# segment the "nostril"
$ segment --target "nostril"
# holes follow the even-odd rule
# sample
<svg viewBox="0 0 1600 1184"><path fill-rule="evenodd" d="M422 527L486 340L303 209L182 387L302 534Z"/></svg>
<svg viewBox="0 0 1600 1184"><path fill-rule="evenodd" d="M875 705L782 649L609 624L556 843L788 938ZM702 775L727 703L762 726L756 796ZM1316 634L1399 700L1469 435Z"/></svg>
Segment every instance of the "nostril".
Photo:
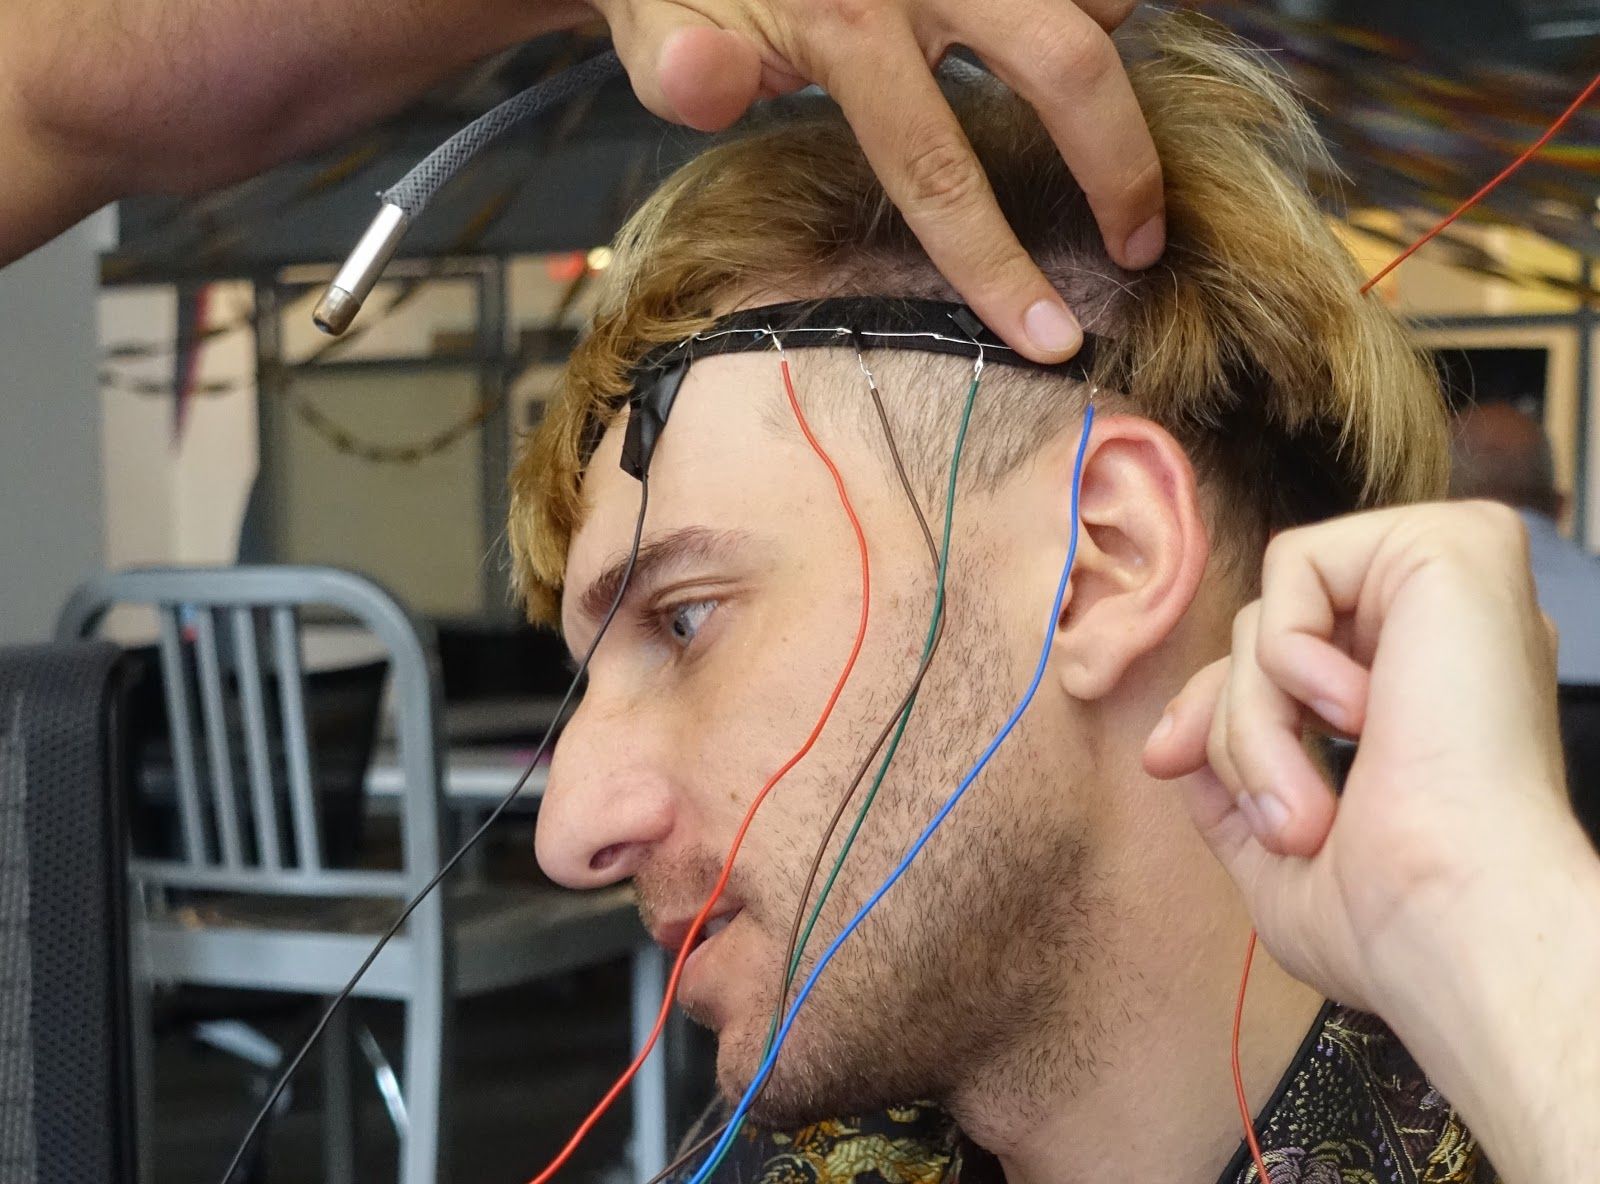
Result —
<svg viewBox="0 0 1600 1184"><path fill-rule="evenodd" d="M625 844L613 844L602 849L594 854L589 862L590 870L598 873L605 872L617 863L625 850Z"/></svg>

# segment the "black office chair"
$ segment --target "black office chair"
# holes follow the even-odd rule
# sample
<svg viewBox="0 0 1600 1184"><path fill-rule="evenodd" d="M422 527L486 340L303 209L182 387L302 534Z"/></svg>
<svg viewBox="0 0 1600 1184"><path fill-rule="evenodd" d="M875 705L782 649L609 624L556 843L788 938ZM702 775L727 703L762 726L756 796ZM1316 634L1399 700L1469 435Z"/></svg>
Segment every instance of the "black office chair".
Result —
<svg viewBox="0 0 1600 1184"><path fill-rule="evenodd" d="M1559 688L1558 704L1568 780L1574 809L1593 843L1600 849L1600 685L1569 685Z"/></svg>
<svg viewBox="0 0 1600 1184"><path fill-rule="evenodd" d="M133 1068L128 1017L127 917L121 779L124 775L121 651L112 644L98 642L0 650L0 1179L7 1184L133 1184L136 1178Z"/></svg>

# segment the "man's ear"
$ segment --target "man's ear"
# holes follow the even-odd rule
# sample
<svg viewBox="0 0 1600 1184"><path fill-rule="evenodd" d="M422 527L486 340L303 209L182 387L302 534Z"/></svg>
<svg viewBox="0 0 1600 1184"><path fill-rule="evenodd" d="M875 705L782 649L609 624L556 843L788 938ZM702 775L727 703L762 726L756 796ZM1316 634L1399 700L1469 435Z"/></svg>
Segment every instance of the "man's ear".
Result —
<svg viewBox="0 0 1600 1184"><path fill-rule="evenodd" d="M1080 535L1070 594L1057 625L1054 658L1063 689L1079 700L1094 700L1111 693L1134 662L1163 645L1192 603L1208 560L1210 544L1201 512L1194 470L1179 443L1157 423L1131 415L1107 415L1095 420L1084 461L1079 498Z"/></svg>

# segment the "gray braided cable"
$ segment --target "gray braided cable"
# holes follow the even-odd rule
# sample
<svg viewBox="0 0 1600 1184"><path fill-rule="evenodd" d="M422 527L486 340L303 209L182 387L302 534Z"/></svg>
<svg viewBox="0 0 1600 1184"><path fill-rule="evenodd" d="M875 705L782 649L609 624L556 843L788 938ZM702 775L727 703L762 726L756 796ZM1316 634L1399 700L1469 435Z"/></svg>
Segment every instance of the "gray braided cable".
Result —
<svg viewBox="0 0 1600 1184"><path fill-rule="evenodd" d="M518 123L624 72L616 51L607 51L528 88L485 113L439 146L392 187L381 194L380 210L324 292L311 316L321 331L337 337L349 327L400 244L410 223L425 210L439 190L481 151ZM972 85L989 76L980 68L951 56L941 67L940 73L957 83Z"/></svg>
<svg viewBox="0 0 1600 1184"><path fill-rule="evenodd" d="M400 207L411 219L416 217L448 181L478 153L516 124L624 72L617 52L611 49L526 89L483 114L438 147L381 196L383 203Z"/></svg>
<svg viewBox="0 0 1600 1184"><path fill-rule="evenodd" d="M421 212L445 183L489 144L518 123L624 72L616 51L609 50L522 91L482 115L438 147L381 196L383 203L399 206L411 219ZM970 85L993 80L991 75L983 69L951 55L940 65L940 73L960 84Z"/></svg>

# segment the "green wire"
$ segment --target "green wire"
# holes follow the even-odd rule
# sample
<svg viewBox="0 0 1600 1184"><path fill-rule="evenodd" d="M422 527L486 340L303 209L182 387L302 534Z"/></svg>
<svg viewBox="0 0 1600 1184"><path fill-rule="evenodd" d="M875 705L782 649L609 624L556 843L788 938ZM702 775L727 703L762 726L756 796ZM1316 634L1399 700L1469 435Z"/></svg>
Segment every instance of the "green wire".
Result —
<svg viewBox="0 0 1600 1184"><path fill-rule="evenodd" d="M815 925L884 780L916 705L914 694L906 705L873 781L802 931L786 973L785 986L770 1023L760 1060L769 1053L783 1012L783 1004ZM919 664L928 660L944 611L946 582L959 468L980 382L980 374L975 372L968 389L949 468L945 510L933 613ZM722 1152L703 1170L707 1178L719 1167L733 1143L730 1138Z"/></svg>

